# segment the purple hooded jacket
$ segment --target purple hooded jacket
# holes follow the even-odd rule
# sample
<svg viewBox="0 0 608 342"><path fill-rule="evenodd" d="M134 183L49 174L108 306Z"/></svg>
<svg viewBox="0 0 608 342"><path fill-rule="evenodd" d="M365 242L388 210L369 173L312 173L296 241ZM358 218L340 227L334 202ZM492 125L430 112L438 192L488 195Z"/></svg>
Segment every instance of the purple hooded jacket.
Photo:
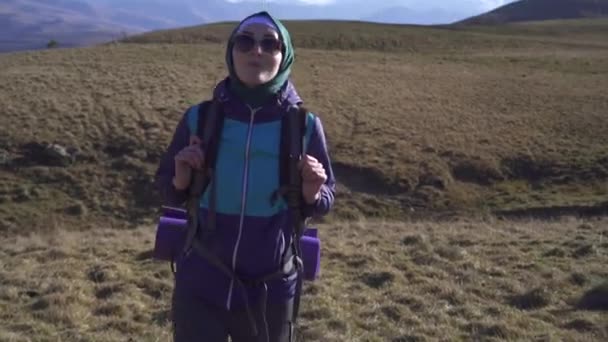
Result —
<svg viewBox="0 0 608 342"><path fill-rule="evenodd" d="M213 95L221 103L226 117L222 133L216 166L217 180L216 228L220 259L238 274L248 278L254 278L275 271L281 264L281 255L290 246L292 229L290 211L284 202L271 204L269 199L278 186L278 176L280 121L288 107L302 102L292 83L288 81L272 101L260 108L252 109L229 91L230 78L226 78L216 86ZM181 291L226 309L241 308L244 303L235 282L194 252L176 262L176 291ZM306 153L314 157L324 166L328 179L322 186L319 199L313 205L306 205L303 212L306 217L327 215L333 204L335 193L335 182L323 128L320 118L309 112L305 143ZM165 205L183 206L187 198L186 191L177 191L172 183L175 155L189 144L190 131L188 110L179 122L170 143L161 160L156 175L156 181ZM268 301L282 301L294 296L296 279L293 275L268 282ZM199 220L205 223L208 213L208 194L204 194L200 201ZM261 291L255 288L248 288L249 301L255 301Z"/></svg>

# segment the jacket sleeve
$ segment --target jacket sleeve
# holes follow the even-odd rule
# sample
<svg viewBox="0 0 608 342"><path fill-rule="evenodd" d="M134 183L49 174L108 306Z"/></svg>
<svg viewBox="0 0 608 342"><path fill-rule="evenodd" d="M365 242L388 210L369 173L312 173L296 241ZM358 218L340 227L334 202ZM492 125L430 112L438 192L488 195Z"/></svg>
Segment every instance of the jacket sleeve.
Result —
<svg viewBox="0 0 608 342"><path fill-rule="evenodd" d="M187 198L187 190L177 190L174 186L172 181L175 174L175 164L174 159L175 155L189 144L189 130L187 126L187 117L184 113L175 130L169 145L164 152L161 159L155 175L155 184L160 194L163 205L178 207L183 205Z"/></svg>
<svg viewBox="0 0 608 342"><path fill-rule="evenodd" d="M321 186L320 195L316 202L312 204L307 204L304 206L303 213L305 217L322 216L328 214L334 203L335 195L335 179L328 150L325 134L322 123L319 117L315 117L313 131L309 140L307 149L307 153L315 158L321 163L323 164L327 177L326 182Z"/></svg>

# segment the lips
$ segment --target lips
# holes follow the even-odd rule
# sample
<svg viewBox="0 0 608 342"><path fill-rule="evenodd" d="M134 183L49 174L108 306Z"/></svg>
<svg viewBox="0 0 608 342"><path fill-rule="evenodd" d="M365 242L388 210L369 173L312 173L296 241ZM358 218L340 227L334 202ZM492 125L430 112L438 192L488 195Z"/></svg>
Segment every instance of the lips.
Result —
<svg viewBox="0 0 608 342"><path fill-rule="evenodd" d="M252 61L248 63L248 67L249 66L253 68L261 68L262 66L262 64L258 62L254 61Z"/></svg>

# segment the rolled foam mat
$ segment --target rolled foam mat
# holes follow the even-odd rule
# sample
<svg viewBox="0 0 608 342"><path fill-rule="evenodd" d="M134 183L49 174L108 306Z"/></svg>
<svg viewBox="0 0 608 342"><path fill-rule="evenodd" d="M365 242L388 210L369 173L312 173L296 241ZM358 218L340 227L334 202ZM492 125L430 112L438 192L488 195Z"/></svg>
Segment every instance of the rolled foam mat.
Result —
<svg viewBox="0 0 608 342"><path fill-rule="evenodd" d="M304 266L304 279L310 280L314 280L318 277L320 270L320 241L318 238L307 236L303 236L300 241L300 243L302 254L302 259Z"/></svg>
<svg viewBox="0 0 608 342"><path fill-rule="evenodd" d="M162 212L163 212L162 216L167 217L178 218L183 219L187 219L187 213L185 209L181 208L165 206L162 207Z"/></svg>
<svg viewBox="0 0 608 342"><path fill-rule="evenodd" d="M314 228L307 228L304 232L304 234L302 235L306 236L318 238L318 229Z"/></svg>
<svg viewBox="0 0 608 342"><path fill-rule="evenodd" d="M186 230L187 221L185 219L181 219L170 217L165 217L161 217L157 228L154 253L156 259L169 261L176 257L184 243Z"/></svg>
<svg viewBox="0 0 608 342"><path fill-rule="evenodd" d="M157 227L154 254L154 258L159 260L170 261L177 257L182 250L185 241L187 221L185 218L181 218L162 216ZM317 237L318 233L317 229L309 228L305 232L300 241L300 246L302 253L302 259L304 266L304 278L307 280L315 280L318 276L320 272L320 252L321 250L320 241ZM171 211L172 214L179 214L179 211Z"/></svg>

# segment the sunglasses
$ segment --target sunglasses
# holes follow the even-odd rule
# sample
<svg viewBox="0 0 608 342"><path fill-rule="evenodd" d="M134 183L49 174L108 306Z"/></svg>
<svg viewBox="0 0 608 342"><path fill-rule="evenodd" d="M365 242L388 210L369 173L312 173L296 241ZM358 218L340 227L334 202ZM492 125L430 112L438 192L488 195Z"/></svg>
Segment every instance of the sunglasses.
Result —
<svg viewBox="0 0 608 342"><path fill-rule="evenodd" d="M242 35L237 35L234 39L234 47L239 51L243 53L247 53L253 49L258 42L263 52L270 54L275 54L281 51L283 45L282 42L274 38L266 37L259 41L248 35L240 34Z"/></svg>

